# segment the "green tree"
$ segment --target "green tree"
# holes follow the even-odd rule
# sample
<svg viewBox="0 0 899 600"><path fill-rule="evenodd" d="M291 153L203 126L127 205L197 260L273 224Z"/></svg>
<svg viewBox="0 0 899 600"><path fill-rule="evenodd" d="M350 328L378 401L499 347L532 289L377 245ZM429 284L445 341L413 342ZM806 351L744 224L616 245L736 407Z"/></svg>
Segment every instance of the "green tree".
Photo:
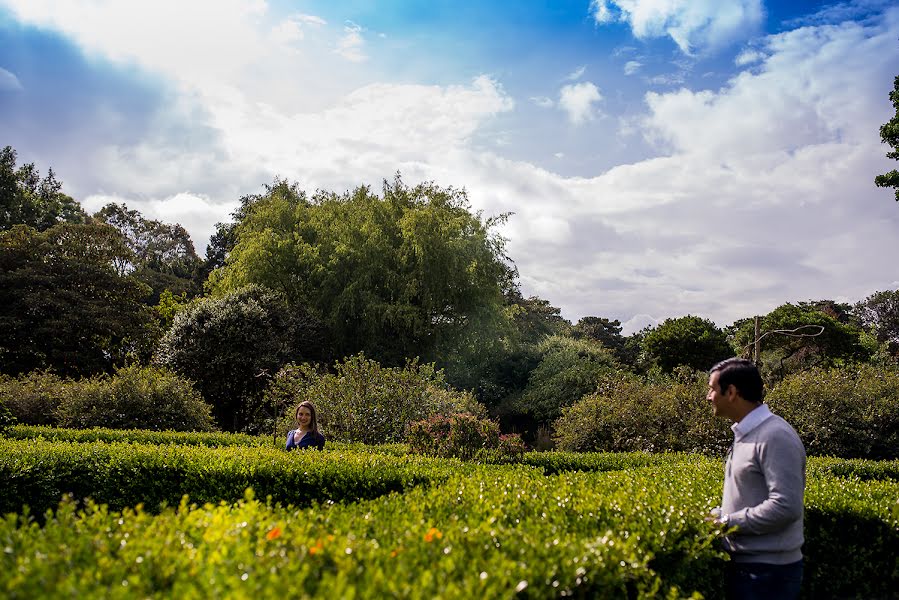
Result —
<svg viewBox="0 0 899 600"><path fill-rule="evenodd" d="M895 77L893 90L888 94L896 113L889 121L881 126L880 130L880 134L882 142L887 144L893 149L885 154L887 157L895 160L899 160L899 76ZM895 199L899 202L899 171L893 169L887 173L875 176L875 184L879 187L890 187L895 188Z"/></svg>
<svg viewBox="0 0 899 600"><path fill-rule="evenodd" d="M56 178L52 168L42 180L39 172L32 162L16 168L17 152L10 146L6 146L0 152L0 231L9 229L18 224L27 225L42 231L47 229L60 222L81 223L85 222L87 216L75 200L61 192L62 185Z"/></svg>
<svg viewBox="0 0 899 600"><path fill-rule="evenodd" d="M887 290L885 291L877 291L856 305L856 311L863 326L869 328L879 343L899 343L899 290Z"/></svg>
<svg viewBox="0 0 899 600"><path fill-rule="evenodd" d="M177 295L186 294L193 298L200 290L199 277L202 265L187 231L179 224L169 224L145 218L136 210L129 210L126 205L110 203L93 216L117 228L122 234L133 256L131 267L134 276L151 287L154 292L148 302L154 304L158 302L163 291L168 290Z"/></svg>
<svg viewBox="0 0 899 600"><path fill-rule="evenodd" d="M215 421L224 429L232 431L254 429L256 417L253 413L265 387L278 370L289 361L317 360L321 358L321 332L318 322L301 311L299 307L289 309L281 295L260 286L248 286L217 298L204 298L195 301L175 315L173 325L162 338L155 359L156 363L194 381L204 398L212 404Z"/></svg>
<svg viewBox="0 0 899 600"><path fill-rule="evenodd" d="M807 303L803 306L785 303L760 320L762 373L770 383L778 381L789 374L816 366L827 368L849 362L866 360L873 350L865 346L862 339L863 331L855 325L842 323L829 314L811 307L816 303ZM734 324L733 343L738 350L747 350L754 344L754 319L744 319Z"/></svg>
<svg viewBox="0 0 899 600"><path fill-rule="evenodd" d="M706 370L719 361L734 355L725 335L712 321L695 316L689 315L684 317L667 319L656 327L649 330L643 338L643 350L666 372L671 372L678 366L687 366L696 370Z"/></svg>
<svg viewBox="0 0 899 600"><path fill-rule="evenodd" d="M497 221L470 212L466 192L427 183L408 188L398 177L391 183L385 182L381 198L364 186L342 195L320 191L310 199L295 187L277 181L263 197L248 201L243 219L235 227L233 248L226 253L225 266L210 274L210 288L217 296L248 284L259 284L281 292L291 305L305 306L325 324L337 355L348 355L360 351L386 364L399 365L408 357L434 358L441 349L482 321L481 314L502 311L503 287L508 272L502 238L490 233Z"/></svg>
<svg viewBox="0 0 899 600"><path fill-rule="evenodd" d="M593 340L577 340L563 336L552 336L545 339L538 347L540 355L539 363L529 375L528 384L520 398L514 404L522 414L529 415L539 423L549 423L560 416L562 409L575 403L584 395L594 391L601 378L615 372L619 366L612 352Z"/></svg>
<svg viewBox="0 0 899 600"><path fill-rule="evenodd" d="M76 224L60 223L42 232L22 225L0 233L0 370L13 375L37 369L52 369L63 375L88 375L110 371L143 350L152 330L152 310L142 302L149 293L148 287L126 273L124 267L132 258L119 232L107 225L99 223Z"/></svg>

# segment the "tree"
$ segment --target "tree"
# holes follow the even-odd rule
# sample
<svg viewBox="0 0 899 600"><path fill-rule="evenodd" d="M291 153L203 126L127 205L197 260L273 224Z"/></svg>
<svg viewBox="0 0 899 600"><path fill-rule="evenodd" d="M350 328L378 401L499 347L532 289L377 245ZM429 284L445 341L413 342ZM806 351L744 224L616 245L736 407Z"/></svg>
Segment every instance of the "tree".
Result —
<svg viewBox="0 0 899 600"><path fill-rule="evenodd" d="M10 146L6 146L0 152L0 231L10 229L17 224L28 225L42 232L59 222L84 223L87 216L75 200L61 192L62 185L56 178L52 168L42 180L38 171L32 162L16 168L17 152Z"/></svg>
<svg viewBox="0 0 899 600"><path fill-rule="evenodd" d="M516 403L522 413L532 416L537 422L548 423L559 417L563 408L570 406L586 394L595 391L600 378L617 370L619 366L612 352L598 343L591 340L577 340L562 336L547 337L539 346L540 362L530 374L527 387L521 397Z"/></svg>
<svg viewBox="0 0 899 600"><path fill-rule="evenodd" d="M189 235L179 223L174 225L144 218L137 210L129 210L126 205L110 203L93 216L120 230L134 257L130 267L135 277L149 285L154 291L148 302L156 304L165 289L175 294L187 294L192 297L200 291L199 276L202 262L197 255Z"/></svg>
<svg viewBox="0 0 899 600"><path fill-rule="evenodd" d="M677 367L683 365L696 370L706 370L719 361L734 355L725 335L711 320L689 315L684 317L667 319L656 327L648 331L643 339L643 350L655 360L664 372L671 372Z"/></svg>
<svg viewBox="0 0 899 600"><path fill-rule="evenodd" d="M894 149L886 153L887 157L895 160L899 160L899 75L894 80L894 89L888 94L896 113L891 120L881 126L880 133L882 142L887 144ZM899 202L899 171L894 169L887 173L875 176L875 184L879 187L890 187L895 188L895 199Z"/></svg>
<svg viewBox="0 0 899 600"><path fill-rule="evenodd" d="M295 187L277 181L263 197L248 203L243 220L235 225L236 243L227 255L224 266L210 274L210 289L217 296L250 284L262 285L281 292L289 304L306 307L325 324L337 355L344 356L360 351L386 365L402 365L407 357L435 358L438 350L474 327L484 313L503 311L502 286L508 272L502 239L490 231L499 222L470 212L465 192L428 183L407 187L398 176L392 183L385 182L381 198L364 186L342 195L320 191L310 199Z"/></svg>
<svg viewBox="0 0 899 600"><path fill-rule="evenodd" d="M115 228L99 223L74 224L60 223L42 232L21 224L0 234L0 370L12 374L50 368L64 375L87 375L111 371L142 350L152 329L152 310L142 302L149 293L149 288L126 273L124 267L133 257Z"/></svg>
<svg viewBox="0 0 899 600"><path fill-rule="evenodd" d="M813 303L798 305L786 303L762 318L760 324L762 338L760 343L763 375L771 382L776 382L789 374L817 366L827 368L848 362L867 360L872 350L865 347L862 341L863 331L855 325L842 323L825 312L812 308ZM733 343L737 349L747 349L753 345L755 335L753 318L735 322Z"/></svg>
<svg viewBox="0 0 899 600"><path fill-rule="evenodd" d="M321 332L318 322L304 313L298 306L289 309L282 295L260 286L248 286L220 297L198 299L175 315L173 325L161 340L155 359L156 363L194 381L206 401L212 404L214 417L223 429L234 431L252 427L254 419L252 410L270 379L289 361L321 360Z"/></svg>
<svg viewBox="0 0 899 600"><path fill-rule="evenodd" d="M871 330L879 343L891 342L899 344L899 290L888 290L884 291L877 291L856 305L856 310L863 325Z"/></svg>
<svg viewBox="0 0 899 600"><path fill-rule="evenodd" d="M626 338L621 334L622 328L620 321L601 317L587 316L581 318L573 328L572 335L577 339L591 339L600 343L614 352L620 360L624 355Z"/></svg>

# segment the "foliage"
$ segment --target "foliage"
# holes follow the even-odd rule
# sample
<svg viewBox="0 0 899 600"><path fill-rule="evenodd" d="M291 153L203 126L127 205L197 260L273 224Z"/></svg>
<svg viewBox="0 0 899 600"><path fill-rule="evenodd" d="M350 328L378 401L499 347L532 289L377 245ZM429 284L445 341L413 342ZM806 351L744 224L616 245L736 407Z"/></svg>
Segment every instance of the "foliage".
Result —
<svg viewBox="0 0 899 600"><path fill-rule="evenodd" d="M209 407L189 382L172 373L152 367L142 367L135 365L117 371L113 376L97 377L77 382L72 393L64 395L57 410L59 426L77 428L106 427L116 429L142 428L156 430L193 431L208 431L214 429Z"/></svg>
<svg viewBox="0 0 899 600"><path fill-rule="evenodd" d="M519 400L513 405L520 411L533 417L540 422L552 421L561 414L562 409L578 401L582 396L595 390L601 378L615 372L618 365L611 351L596 342L584 339L579 340L561 336L547 337L537 348L541 360L529 375L528 384Z"/></svg>
<svg viewBox="0 0 899 600"><path fill-rule="evenodd" d="M887 157L895 160L899 160L899 75L894 80L894 88L889 94L889 98L897 113L886 123L881 126L880 133L882 143L888 144L892 149L886 153ZM875 176L875 184L879 187L890 187L895 188L896 201L899 201L899 171L893 169L887 173Z"/></svg>
<svg viewBox="0 0 899 600"><path fill-rule="evenodd" d="M174 323L175 316L189 305L186 292L176 296L170 290L166 289L160 295L158 304L154 308L162 331L167 332Z"/></svg>
<svg viewBox="0 0 899 600"><path fill-rule="evenodd" d="M0 396L0 435L5 435L11 427L13 427L17 422L16 418L6 405L4 399Z"/></svg>
<svg viewBox="0 0 899 600"><path fill-rule="evenodd" d="M647 377L621 373L603 380L596 391L563 411L561 416L554 424L555 440L559 449L566 451L684 451L723 454L733 437L725 421L714 417L706 400L707 374L699 372L695 373L682 367L672 376L657 373Z"/></svg>
<svg viewBox="0 0 899 600"><path fill-rule="evenodd" d="M82 448L40 443L36 447L0 440L0 469L16 463L16 474L32 469L42 485L88 476L79 491L92 484L113 500L110 508L66 501L39 526L29 514L9 515L0 522L0 535L15 552L0 554L0 586L13 598L65 593L88 597L286 597L300 588L305 594L341 597L554 598L562 595L592 598L722 596L723 555L714 544L723 532L702 518L719 501L723 472L720 461L680 455L657 456L641 463L641 455L605 455L614 469L594 470L599 455L584 455L584 470L548 476L529 466L476 466L449 459L356 454L352 452L289 453L263 448L214 449L97 444ZM806 497L805 597L891 597L899 582L895 566L899 520L896 510L897 482L818 475L812 458ZM175 485L183 485L198 494L154 515L139 506L118 511L115 506L129 505L114 496L127 490L153 510L159 487ZM258 487L234 505L216 504L216 498L231 502L239 484L250 480ZM16 490L0 489L3 505ZM270 504L254 500L272 491ZM303 509L315 499L332 500ZM10 480L17 486L28 480L17 476Z"/></svg>
<svg viewBox="0 0 899 600"><path fill-rule="evenodd" d="M56 179L52 167L43 180L32 162L16 168L17 152L10 146L6 146L0 152L0 231L11 229L14 225L26 225L41 231L48 229L60 222L83 223L87 217L78 202L61 192L62 184Z"/></svg>
<svg viewBox="0 0 899 600"><path fill-rule="evenodd" d="M30 425L56 425L58 421L58 409L63 400L75 391L76 384L70 380L64 379L49 371L34 371L17 378L0 375L0 400L8 407L19 423Z"/></svg>
<svg viewBox="0 0 899 600"><path fill-rule="evenodd" d="M342 195L321 191L311 197L284 182L275 182L265 195L250 200L238 216L242 219L228 235L235 240L223 267L211 273L210 288L219 295L253 282L281 292L291 306L305 306L325 324L336 357L361 351L385 364L401 365L408 356L436 357L436 349L470 330L475 314L502 310L502 288L508 273L501 238L491 233L497 219L484 219L470 212L465 192L428 183L409 188L397 177L393 183L385 182L381 198L364 186Z"/></svg>
<svg viewBox="0 0 899 600"><path fill-rule="evenodd" d="M319 323L296 307L290 310L279 293L257 286L249 286L220 297L196 300L175 315L172 326L161 340L155 359L157 363L192 380L205 399L212 404L216 422L226 430L237 431L247 427L259 431L258 423L273 416L253 414L263 407L257 402L271 378L288 360L320 359L322 339Z"/></svg>
<svg viewBox="0 0 899 600"><path fill-rule="evenodd" d="M149 300L150 305L159 302L161 293L166 290L176 294L197 295L200 287L197 277L200 271L201 263L188 233L180 224L172 225L144 218L138 211L128 209L126 205L110 203L95 214L96 218L111 225L121 232L133 257L129 266L134 276L151 287L153 292Z"/></svg>
<svg viewBox="0 0 899 600"><path fill-rule="evenodd" d="M420 364L416 361L408 361L404 368L384 367L360 353L334 364L333 372L329 373L308 364L286 366L277 375L266 393L266 401L273 406L281 407L281 414L285 415L278 428L278 435L284 434L292 426L295 406L304 400L310 400L316 405L320 426L330 441L361 442L372 444L402 442L409 424L439 414L466 412L483 417L486 412L470 393L451 390L445 384L442 372L436 369L433 364Z"/></svg>
<svg viewBox="0 0 899 600"><path fill-rule="evenodd" d="M434 415L428 419L411 423L408 429L406 440L412 452L434 456L468 459L515 459L523 456L525 448L520 436L513 434L500 435L499 424L488 419L479 419L471 414Z"/></svg>
<svg viewBox="0 0 899 600"><path fill-rule="evenodd" d="M123 271L123 266L130 258L130 253L118 232L110 226L93 222L85 224L60 223L42 232L20 225L0 233L0 371L14 375L38 369L52 369L63 376L88 375L111 371L131 357L142 353L152 332L152 313L143 302L150 289Z"/></svg>
<svg viewBox="0 0 899 600"><path fill-rule="evenodd" d="M100 427L85 429L73 429L56 427L17 424L7 432L8 439L25 440L38 440L53 442L74 442L79 443L102 442L127 442L152 445L176 445L217 447L234 446L259 446L283 448L284 444L280 440L274 445L271 436L252 436L245 434L216 431L185 431L134 429L115 429Z"/></svg>
<svg viewBox="0 0 899 600"><path fill-rule="evenodd" d="M611 350L619 360L623 361L626 356L625 348L626 338L621 334L622 328L619 320L611 320L605 317L587 316L581 318L572 329L572 336L578 339L586 338L600 343L605 347Z"/></svg>
<svg viewBox="0 0 899 600"><path fill-rule="evenodd" d="M24 503L37 515L55 506L63 495L70 494L79 501L89 497L114 509L143 504L155 511L162 503L175 504L187 493L196 503L240 500L248 486L282 504L308 505L314 502L349 502L407 490L418 485L440 483L462 468L464 463L439 461L424 457L332 450L329 444L323 452L287 453L282 448L236 445L212 447L202 445L148 444L130 442L54 443L39 439L21 441L0 439L0 477L5 482L0 494L0 514L21 510Z"/></svg>
<svg viewBox="0 0 899 600"><path fill-rule="evenodd" d="M899 371L882 369L869 365L851 365L846 367L829 369L815 368L789 376L770 390L765 399L773 411L783 417L796 429L804 443L808 454L879 459L899 457Z"/></svg>
<svg viewBox="0 0 899 600"><path fill-rule="evenodd" d="M711 320L689 315L684 317L667 319L656 327L648 331L643 339L643 348L648 355L654 359L664 372L670 372L679 366L686 366L696 370L705 370L720 361L734 355L725 335Z"/></svg>
<svg viewBox="0 0 899 600"><path fill-rule="evenodd" d="M873 293L863 301L856 304L856 311L862 324L873 332L878 342L899 344L899 290L886 290Z"/></svg>
<svg viewBox="0 0 899 600"><path fill-rule="evenodd" d="M762 318L760 323L761 333L764 337L760 342L762 363L760 368L767 383L775 383L789 374L816 366L826 368L855 361L865 360L871 355L872 349L865 346L862 339L862 330L851 324L842 323L829 314L811 307L806 302L804 306L786 303ZM754 339L754 322L749 318L734 323L734 345L741 349L750 348ZM789 332L796 330L792 336L777 332Z"/></svg>

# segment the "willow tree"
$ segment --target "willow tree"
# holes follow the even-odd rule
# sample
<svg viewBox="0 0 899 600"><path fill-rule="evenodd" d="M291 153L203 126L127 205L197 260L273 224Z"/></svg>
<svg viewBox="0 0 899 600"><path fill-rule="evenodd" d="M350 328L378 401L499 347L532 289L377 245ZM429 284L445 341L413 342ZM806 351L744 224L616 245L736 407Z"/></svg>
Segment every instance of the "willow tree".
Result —
<svg viewBox="0 0 899 600"><path fill-rule="evenodd" d="M484 312L502 313L503 287L510 273L503 250L504 240L492 231L500 219L486 219L471 210L465 191L424 183L410 188L397 176L393 182L385 182L380 197L365 185L343 194L320 191L310 197L296 187L280 181L242 208L230 232L233 247L229 248L224 265L212 273L208 283L212 294L222 294L249 284L258 284L281 292L290 305L305 307L326 326L334 353L345 356L361 351L388 364L402 364L407 357L433 358L436 352L470 330L475 320L482 321Z"/></svg>

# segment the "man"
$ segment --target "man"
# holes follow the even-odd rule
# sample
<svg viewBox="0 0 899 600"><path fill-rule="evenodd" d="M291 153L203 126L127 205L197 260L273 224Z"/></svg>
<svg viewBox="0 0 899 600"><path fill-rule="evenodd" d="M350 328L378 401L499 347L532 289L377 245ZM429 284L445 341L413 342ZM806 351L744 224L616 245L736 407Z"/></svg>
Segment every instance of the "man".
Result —
<svg viewBox="0 0 899 600"><path fill-rule="evenodd" d="M724 527L737 529L724 539L725 548L732 556L727 568L727 597L735 599L785 599L798 597L802 580L803 508L806 456L803 444L794 429L782 418L773 414L763 402L763 382L757 367L749 360L734 358L719 362L711 369L707 397L715 414L733 421L734 442L726 460L724 489L721 507L713 511L716 521Z"/></svg>

